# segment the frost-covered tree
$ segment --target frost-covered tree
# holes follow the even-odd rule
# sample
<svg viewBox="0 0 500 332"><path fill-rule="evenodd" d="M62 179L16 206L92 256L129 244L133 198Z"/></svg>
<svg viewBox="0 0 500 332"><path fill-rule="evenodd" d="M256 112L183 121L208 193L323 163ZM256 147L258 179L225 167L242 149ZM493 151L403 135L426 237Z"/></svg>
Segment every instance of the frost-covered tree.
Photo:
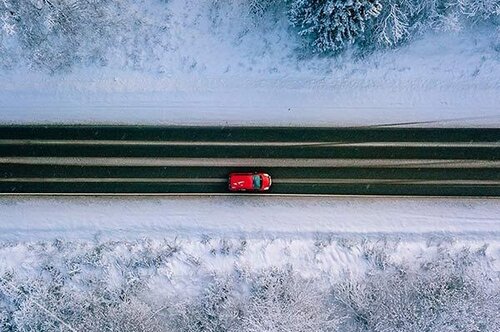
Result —
<svg viewBox="0 0 500 332"><path fill-rule="evenodd" d="M349 246L365 262L356 266L353 273L327 276L325 271L319 274L306 270L307 276L301 275L294 266L269 266L263 269L238 264L239 254L225 240L214 255L212 245L205 246L206 255L200 255L195 264L186 259L190 251L170 241L153 241L78 243L60 241L19 244L18 255L25 254L26 268L11 270L0 266L0 331L80 331L195 332L199 331L236 332L298 332L302 331L391 332L456 332L500 332L500 277L485 246L474 249L458 247L448 242L428 243L428 249L415 256L401 255L396 241L385 240L349 240ZM234 258L234 265L226 264L222 270L213 270L213 259L219 255L227 262ZM182 264L182 278L172 278L170 268ZM12 250L2 251L0 243L0 256L10 254Z"/></svg>
<svg viewBox="0 0 500 332"><path fill-rule="evenodd" d="M305 38L307 42L311 45L314 51L324 53L333 52L338 51L355 42L357 38L365 32L368 21L379 15L381 8L380 0L290 0L288 13L291 24L299 30L299 35Z"/></svg>
<svg viewBox="0 0 500 332"><path fill-rule="evenodd" d="M456 0L458 6L463 14L469 17L484 18L488 18L492 16L500 16L500 0Z"/></svg>
<svg viewBox="0 0 500 332"><path fill-rule="evenodd" d="M90 1L72 0L35 0L29 1L3 0L0 4L0 14L2 18L4 33L15 37L24 54L28 58L31 65L44 68L54 72L66 69L75 62L85 57L100 57L106 38L110 36L109 24L106 20L105 9L110 0L94 0Z"/></svg>
<svg viewBox="0 0 500 332"><path fill-rule="evenodd" d="M258 16L262 16L267 12L271 10L275 7L279 7L283 1L279 0L249 0L244 2L248 5L249 10L252 14Z"/></svg>
<svg viewBox="0 0 500 332"><path fill-rule="evenodd" d="M404 4L399 1L388 0L383 6L380 17L377 18L373 27L374 42L381 45L388 46L394 46L399 44L407 38L410 32L410 13L407 11L408 7L404 6Z"/></svg>
<svg viewBox="0 0 500 332"><path fill-rule="evenodd" d="M381 0L382 9L379 16L370 21L370 25L368 26L364 35L363 44L364 48L374 49L382 47L391 47L398 46L407 41L431 29L439 31L457 31L462 29L469 24L475 24L480 21L486 21L500 17L500 0Z"/></svg>
<svg viewBox="0 0 500 332"><path fill-rule="evenodd" d="M257 272L251 271L247 272L241 271L235 276L215 277L204 289L199 296L185 304L172 309L173 315L169 320L172 329L176 331L196 332L200 331L255 332L267 331L272 332L278 332L335 331L340 320L333 315L332 309L326 302L328 298L328 287L322 288L316 283L298 276L291 268L271 268Z"/></svg>
<svg viewBox="0 0 500 332"><path fill-rule="evenodd" d="M238 296L236 279L228 278L223 278L215 277L198 297L174 309L171 313L172 317L168 320L172 329L176 331L191 332L214 331L227 332L240 331L242 310L242 304Z"/></svg>
<svg viewBox="0 0 500 332"><path fill-rule="evenodd" d="M19 62L18 56L30 67L44 70L54 73L68 70L76 64L104 66L111 60L123 66L138 68L162 56L167 48L169 10L165 4L159 4L164 7L142 6L141 1L133 0L114 1L110 0L0 0L0 63L6 67L10 66L8 59L17 58L11 62Z"/></svg>
<svg viewBox="0 0 500 332"><path fill-rule="evenodd" d="M425 24L436 30L445 30L457 31L462 29L466 26L476 24L481 21L486 22L500 18L500 0L428 0L422 2L418 8L420 13L419 17L419 21Z"/></svg>
<svg viewBox="0 0 500 332"><path fill-rule="evenodd" d="M455 253L443 248L437 256L422 262L419 266L400 264L394 264L383 270L376 268L368 272L365 277L358 280L351 277L335 286L334 298L345 308L347 315L351 317L349 326L352 331L394 332L401 331L411 332L432 331L498 331L500 327L500 292L498 274L489 267L489 262L484 255L484 247L475 252L465 248Z"/></svg>
<svg viewBox="0 0 500 332"><path fill-rule="evenodd" d="M334 316L333 312L326 302L325 291L311 280L303 279L290 269L275 269L268 270L257 276L251 283L251 293L243 323L243 332L257 332L264 331L279 332L336 331L340 321L338 317Z"/></svg>

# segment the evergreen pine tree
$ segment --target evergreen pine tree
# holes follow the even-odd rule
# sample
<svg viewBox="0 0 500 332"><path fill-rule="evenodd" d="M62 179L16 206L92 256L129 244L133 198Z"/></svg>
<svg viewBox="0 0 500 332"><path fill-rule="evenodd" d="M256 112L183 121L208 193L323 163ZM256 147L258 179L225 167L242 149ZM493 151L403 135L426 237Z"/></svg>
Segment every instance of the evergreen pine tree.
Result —
<svg viewBox="0 0 500 332"><path fill-rule="evenodd" d="M291 24L295 27L299 29L299 35L303 36L312 47L315 52L325 53L338 51L355 42L358 36L364 33L367 21L379 15L382 6L378 0L290 0L290 8L288 12Z"/></svg>

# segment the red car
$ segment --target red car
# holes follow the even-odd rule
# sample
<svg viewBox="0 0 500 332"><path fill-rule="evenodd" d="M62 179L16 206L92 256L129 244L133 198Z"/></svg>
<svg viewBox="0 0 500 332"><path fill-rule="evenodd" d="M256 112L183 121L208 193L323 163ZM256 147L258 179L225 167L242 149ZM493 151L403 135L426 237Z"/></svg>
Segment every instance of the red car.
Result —
<svg viewBox="0 0 500 332"><path fill-rule="evenodd" d="M256 172L257 173L231 173L229 176L229 191L267 191L270 187L272 183L271 177L268 174Z"/></svg>

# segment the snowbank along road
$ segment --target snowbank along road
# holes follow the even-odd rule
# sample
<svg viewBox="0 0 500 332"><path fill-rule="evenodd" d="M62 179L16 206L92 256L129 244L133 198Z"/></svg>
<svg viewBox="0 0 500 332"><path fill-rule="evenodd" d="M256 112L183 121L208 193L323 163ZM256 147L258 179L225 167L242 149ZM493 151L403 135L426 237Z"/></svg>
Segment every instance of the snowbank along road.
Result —
<svg viewBox="0 0 500 332"><path fill-rule="evenodd" d="M143 126L0 126L0 192L4 194L162 194L183 193L206 194L227 193L227 177L230 172L266 171L274 177L270 194L422 195L463 196L500 196L500 129L470 128L305 128L269 127L165 127Z"/></svg>

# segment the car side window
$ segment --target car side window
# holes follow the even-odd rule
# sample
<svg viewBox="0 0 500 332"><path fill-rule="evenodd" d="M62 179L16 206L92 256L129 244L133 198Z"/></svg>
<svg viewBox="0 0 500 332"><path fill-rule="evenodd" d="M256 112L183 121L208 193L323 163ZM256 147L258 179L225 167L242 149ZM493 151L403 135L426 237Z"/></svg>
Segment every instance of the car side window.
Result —
<svg viewBox="0 0 500 332"><path fill-rule="evenodd" d="M256 189L260 189L261 187L261 179L259 175L253 175L253 188Z"/></svg>

